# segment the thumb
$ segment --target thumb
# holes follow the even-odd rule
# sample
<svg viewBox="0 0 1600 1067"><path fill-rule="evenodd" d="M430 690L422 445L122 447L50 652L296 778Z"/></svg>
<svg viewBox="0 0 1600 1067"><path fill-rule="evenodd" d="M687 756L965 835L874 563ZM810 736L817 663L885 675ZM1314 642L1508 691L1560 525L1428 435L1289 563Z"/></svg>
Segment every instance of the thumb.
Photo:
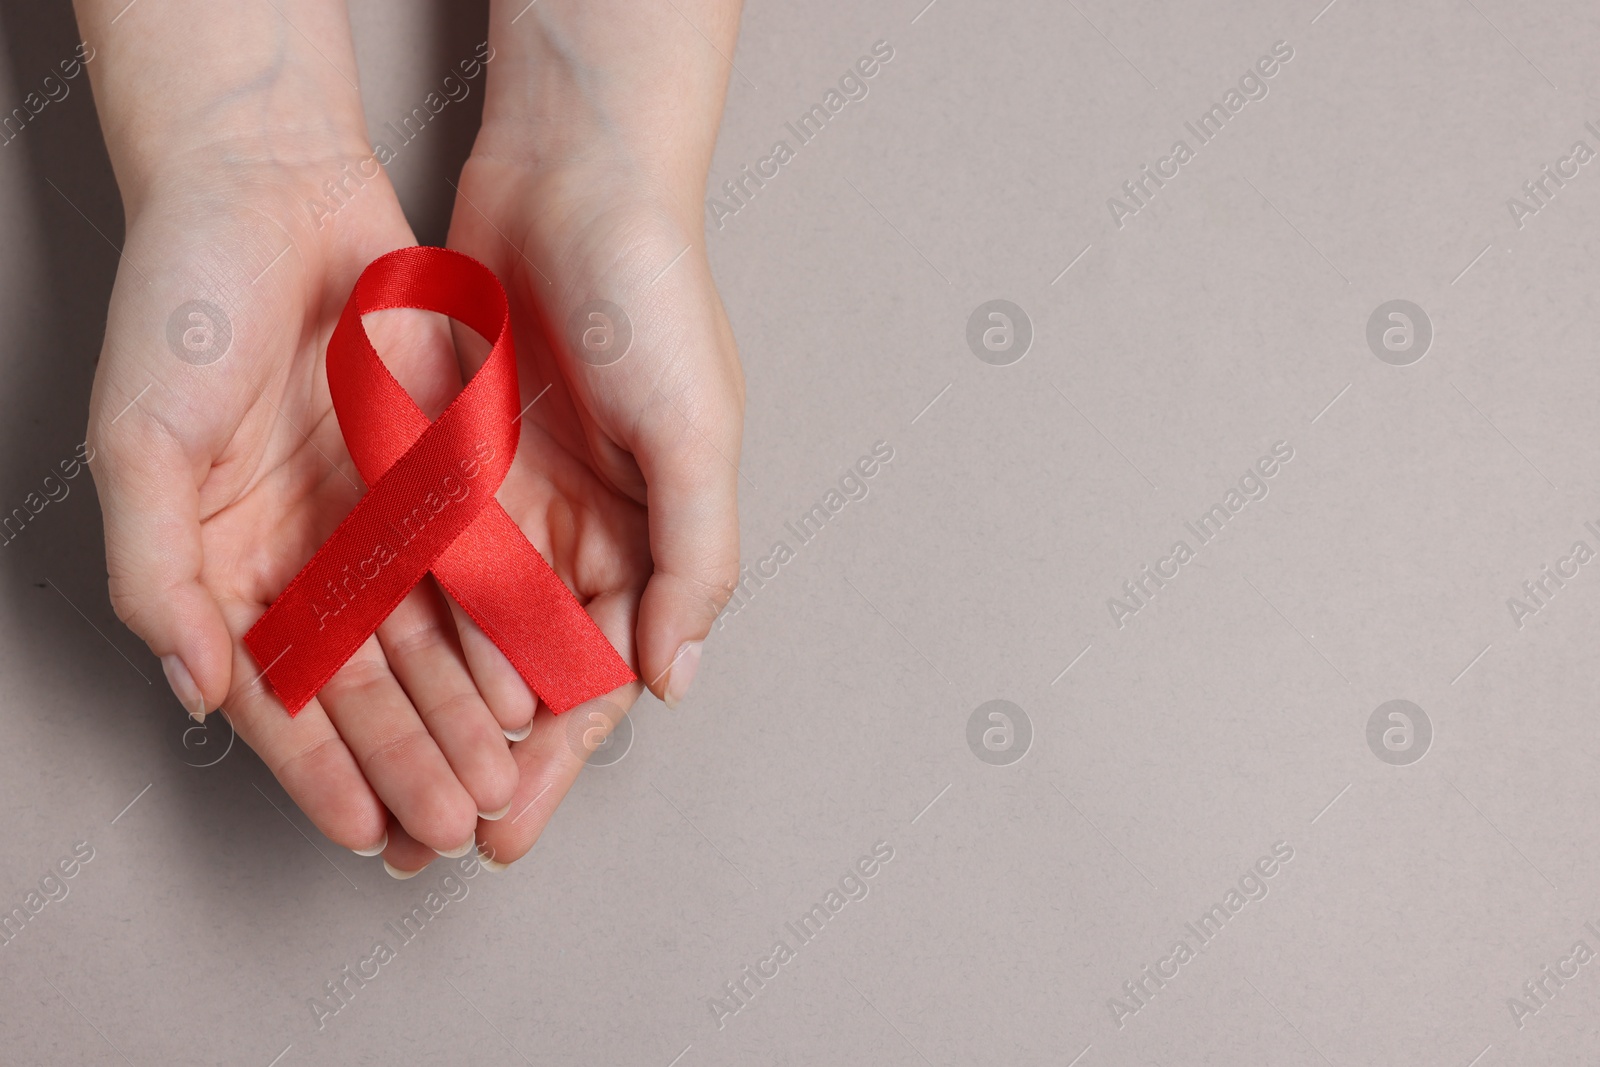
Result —
<svg viewBox="0 0 1600 1067"><path fill-rule="evenodd" d="M97 425L89 464L103 513L110 598L117 616L160 657L165 675L179 701L196 719L223 703L231 682L231 639L218 603L200 579L203 562L198 495L192 463L177 440L155 419L132 406L107 423Z"/></svg>
<svg viewBox="0 0 1600 1067"><path fill-rule="evenodd" d="M670 707L682 700L697 671L703 641L739 579L737 496L740 475L737 467L741 421L736 368L731 389L697 390L697 404L659 394L650 416L642 427L643 447L634 450L647 486L647 512L653 571L641 599L638 627L638 655L643 682Z"/></svg>

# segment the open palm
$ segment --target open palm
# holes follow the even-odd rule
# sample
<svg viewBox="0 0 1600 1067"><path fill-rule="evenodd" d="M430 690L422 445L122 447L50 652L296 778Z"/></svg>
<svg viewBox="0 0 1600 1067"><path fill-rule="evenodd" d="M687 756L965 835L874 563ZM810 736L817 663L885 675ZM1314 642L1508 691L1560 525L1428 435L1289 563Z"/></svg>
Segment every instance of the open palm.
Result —
<svg viewBox="0 0 1600 1067"><path fill-rule="evenodd" d="M505 737L527 729L533 713L532 696L504 685L509 665L469 622L460 633L432 580L423 582L313 701L292 720L265 686L239 640L365 491L342 440L321 366L326 343L356 277L371 258L414 241L390 189L381 179L370 182L319 227L305 205L341 160L295 167L274 163L142 205L132 223L114 294L91 410L94 471L105 517L111 596L118 613L160 656L175 690L195 712L220 706L309 817L334 841L369 852L393 836L386 860L418 842L447 853L472 846L479 816L498 818L510 803L518 774ZM392 311L370 317L368 328L385 360L430 416L441 410L461 385L445 319L422 312Z"/></svg>
<svg viewBox="0 0 1600 1067"><path fill-rule="evenodd" d="M449 245L487 263L509 288L525 414L514 470L500 490L500 500L651 689L671 703L692 676L701 641L732 589L737 573L737 470L743 390L733 339L698 241L700 235L648 197L638 183L618 181L581 165L533 170L479 152L461 177ZM557 718L541 708L530 737L512 746L520 772L512 819L479 827L483 850L503 864L528 850L591 752L641 691L637 684Z"/></svg>

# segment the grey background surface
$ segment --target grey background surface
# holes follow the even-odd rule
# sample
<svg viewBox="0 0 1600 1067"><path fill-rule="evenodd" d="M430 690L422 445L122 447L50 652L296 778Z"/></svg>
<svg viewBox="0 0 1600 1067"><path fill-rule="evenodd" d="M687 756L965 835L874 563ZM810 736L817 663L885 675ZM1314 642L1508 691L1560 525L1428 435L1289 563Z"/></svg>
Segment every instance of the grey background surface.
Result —
<svg viewBox="0 0 1600 1067"><path fill-rule="evenodd" d="M1600 126L1600 8L1503 0L1157 3L830 2L747 10L712 188L753 164L880 39L895 50L869 89L707 239L750 378L741 529L752 566L783 540L795 553L713 637L693 697L675 714L646 697L625 758L587 771L532 855L503 875L480 874L319 1032L308 1002L441 882L446 861L404 884L321 838L243 744L198 746L152 659L108 607L97 508L86 477L0 553L0 911L15 907L81 841L95 856L0 953L0 1060L7 1064L599 1063L691 1067L715 1064L1545 1064L1574 1062L1599 1050L1600 961L1575 962L1600 946L1596 684L1600 561L1587 564L1519 627L1506 602L1600 527L1596 271L1600 162L1588 163L1520 226L1506 202ZM0 153L0 507L20 503L80 440L122 219L84 82ZM372 124L405 110L482 37L483 15L362 2L356 14ZM436 121L392 171L423 240L440 241L478 102ZM77 43L69 12L6 1L0 81L7 110ZM1276 846L1294 854L1136 1013L1126 991ZM980 362L966 342L969 314L996 297L1017 303L1035 330L1030 352L1009 367ZM1394 298L1422 307L1435 333L1424 359L1393 367L1367 346L1368 316ZM1368 744L1369 718L1390 699L1414 701L1433 726L1423 759L1394 766ZM1295 54L1209 145L1185 131L1279 40ZM1000 766L968 747L969 719L996 698L1020 707L1032 734L1023 758ZM879 440L895 456L810 544L787 531ZM1185 530L1281 440L1294 455L1207 545ZM787 930L881 841L894 857L805 945ZM1196 155L1120 228L1106 202L1181 137ZM1107 603L1182 538L1195 558L1119 628ZM731 1016L711 1006L782 937L796 953Z"/></svg>

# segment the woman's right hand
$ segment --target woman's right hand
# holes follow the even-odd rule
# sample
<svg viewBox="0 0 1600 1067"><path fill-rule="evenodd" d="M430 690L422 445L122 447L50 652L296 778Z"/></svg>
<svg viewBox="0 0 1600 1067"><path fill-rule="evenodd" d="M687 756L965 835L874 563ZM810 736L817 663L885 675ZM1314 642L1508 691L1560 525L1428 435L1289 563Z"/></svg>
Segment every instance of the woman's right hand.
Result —
<svg viewBox="0 0 1600 1067"><path fill-rule="evenodd" d="M79 18L96 54L89 67L125 206L127 232L91 402L89 440L104 519L111 600L119 616L159 655L174 692L192 715L220 707L314 823L333 841L363 852L386 844L391 813L408 838L444 853L473 846L478 817L498 817L511 800L519 776L504 734L527 727L527 708L488 706L475 683L442 593L426 578L311 703L291 719L239 639L351 509L365 488L346 450L328 393L322 353L362 267L383 253L415 242L391 188L367 145L359 102L339 67L354 74L343 7L292 1L233 14L222 29L190 0L131 9L113 26L116 4L79 0ZM436 415L462 385L446 320L415 310L371 315L367 329L389 366L429 415ZM194 25L229 40L196 43Z"/></svg>

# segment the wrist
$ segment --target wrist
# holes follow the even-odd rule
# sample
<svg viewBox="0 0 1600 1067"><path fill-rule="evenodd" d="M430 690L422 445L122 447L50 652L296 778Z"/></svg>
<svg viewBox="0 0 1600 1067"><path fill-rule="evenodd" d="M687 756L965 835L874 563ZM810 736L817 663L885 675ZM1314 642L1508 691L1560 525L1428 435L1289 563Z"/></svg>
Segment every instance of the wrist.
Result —
<svg viewBox="0 0 1600 1067"><path fill-rule="evenodd" d="M315 125L295 125L287 121L267 128L238 127L212 131L204 138L190 139L181 134L168 138L152 137L133 149L113 146L111 153L126 216L131 223L157 202L186 199L222 191L249 189L259 192L292 192L312 197L323 180L340 178L341 167L351 168L373 154L361 131L348 132Z"/></svg>
<svg viewBox="0 0 1600 1067"><path fill-rule="evenodd" d="M366 146L364 119L355 80L355 65L343 5L319 0L284 0L270 5L248 5L219 20L207 0L169 0L154 9L132 8L122 0L77 0L79 20L95 59L87 65L108 150L130 217L145 202L172 189L203 187L260 164L296 168L344 158Z"/></svg>
<svg viewBox="0 0 1600 1067"><path fill-rule="evenodd" d="M546 0L533 7L511 0L497 0L491 13L489 66L483 122L473 155L534 173L562 171L612 175L659 198L692 202L697 216L721 116L740 7L737 0L689 0L641 9L629 0Z"/></svg>

